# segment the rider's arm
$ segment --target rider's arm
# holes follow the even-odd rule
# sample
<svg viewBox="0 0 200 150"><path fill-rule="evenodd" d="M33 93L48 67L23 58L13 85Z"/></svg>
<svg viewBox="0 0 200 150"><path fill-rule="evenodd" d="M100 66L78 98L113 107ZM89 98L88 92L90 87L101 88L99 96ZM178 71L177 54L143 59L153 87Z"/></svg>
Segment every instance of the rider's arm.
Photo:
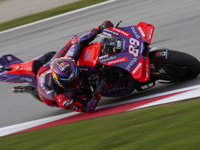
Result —
<svg viewBox="0 0 200 150"><path fill-rule="evenodd" d="M45 66L50 66L50 64L54 59L65 56L66 55L68 57L77 58L79 53L81 53L80 50L80 49L84 49L82 48L86 46L84 45L86 45L95 38L96 34L94 31L97 31L93 29L93 30L84 34L77 36L76 36L70 40L59 50L57 52L52 58L52 59L45 64ZM81 35L87 35L85 36L81 37L83 36Z"/></svg>
<svg viewBox="0 0 200 150"><path fill-rule="evenodd" d="M81 52L79 49L82 49L84 47L90 42L94 39L97 34L101 33L102 29L113 26L112 22L108 21L104 21L104 23L100 26L98 26L94 28L90 31L74 37L65 44L62 48L57 51L57 52L51 60L44 65L46 66L50 66L50 64L54 59L65 56L66 54L72 46L74 43L75 48L78 49L78 51L77 49L75 53L73 47L68 54L68 56L70 56L76 59L77 59L77 58Z"/></svg>
<svg viewBox="0 0 200 150"><path fill-rule="evenodd" d="M54 107L59 107L57 103L54 99L55 94L56 94L52 87L53 82L51 81L53 81L52 77L49 72L50 70L51 69L47 66L44 66L40 68L37 74L38 90L38 94L40 98L46 105Z"/></svg>
<svg viewBox="0 0 200 150"><path fill-rule="evenodd" d="M70 48L66 54L66 57L71 57L75 59L75 61L77 61L84 47L88 45L91 41L93 41L97 34L100 34L102 30L109 27L113 27L113 23L109 21L108 22L107 20L103 22L102 25L98 26L91 31L85 33L78 36L74 38L74 43Z"/></svg>
<svg viewBox="0 0 200 150"><path fill-rule="evenodd" d="M74 42L74 38L73 38L69 40L62 48L57 51L55 55L51 58L52 59L45 64L43 65L46 66L50 66L51 63L54 59L65 56L65 55L73 44Z"/></svg>

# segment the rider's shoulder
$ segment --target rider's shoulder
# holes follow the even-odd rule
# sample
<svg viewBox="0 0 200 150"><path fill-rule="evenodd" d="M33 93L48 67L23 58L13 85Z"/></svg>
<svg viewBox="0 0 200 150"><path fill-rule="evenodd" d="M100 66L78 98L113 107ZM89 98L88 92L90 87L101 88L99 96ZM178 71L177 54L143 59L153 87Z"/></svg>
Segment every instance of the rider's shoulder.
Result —
<svg viewBox="0 0 200 150"><path fill-rule="evenodd" d="M43 80L45 83L48 82L53 81L53 78L51 74L51 70L50 69L41 74L41 76Z"/></svg>
<svg viewBox="0 0 200 150"><path fill-rule="evenodd" d="M38 78L42 76L47 72L50 71L50 67L48 66L44 66L40 67L40 68L37 73L37 78Z"/></svg>
<svg viewBox="0 0 200 150"><path fill-rule="evenodd" d="M54 83L53 78L51 74L51 72L52 71L48 70L43 73L41 75L39 79L39 86L43 87L43 89L52 90L53 88L53 84L54 86L53 81Z"/></svg>

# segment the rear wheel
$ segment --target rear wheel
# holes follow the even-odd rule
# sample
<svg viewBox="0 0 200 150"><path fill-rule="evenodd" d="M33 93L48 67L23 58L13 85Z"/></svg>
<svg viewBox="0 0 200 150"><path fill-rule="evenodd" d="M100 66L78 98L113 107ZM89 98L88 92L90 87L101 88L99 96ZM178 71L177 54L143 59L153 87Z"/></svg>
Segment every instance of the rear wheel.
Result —
<svg viewBox="0 0 200 150"><path fill-rule="evenodd" d="M170 55L168 59L158 68L156 72L155 72L152 74L160 79L169 80L172 82L178 82L188 80L194 78L198 76L200 72L200 62L194 57L188 54L182 52L171 50L170 51Z"/></svg>

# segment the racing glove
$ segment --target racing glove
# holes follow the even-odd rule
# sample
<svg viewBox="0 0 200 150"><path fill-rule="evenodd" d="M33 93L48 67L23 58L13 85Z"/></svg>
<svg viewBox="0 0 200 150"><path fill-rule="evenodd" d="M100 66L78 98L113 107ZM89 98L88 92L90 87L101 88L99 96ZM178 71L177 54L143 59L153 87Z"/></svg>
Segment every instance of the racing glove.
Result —
<svg viewBox="0 0 200 150"><path fill-rule="evenodd" d="M85 107L81 102L82 99L85 99L81 97L82 98L78 98L77 96L73 99L71 99L67 98L67 96L63 94L59 94L58 96L54 96L56 97L54 98L58 104L59 106L60 107L64 109L71 110L79 112L83 112L85 111Z"/></svg>
<svg viewBox="0 0 200 150"><path fill-rule="evenodd" d="M102 32L103 29L109 28L114 26L112 22L107 20L106 20L101 24L100 28Z"/></svg>
<svg viewBox="0 0 200 150"><path fill-rule="evenodd" d="M103 29L109 28L114 26L112 22L107 20L106 20L99 26L95 27L92 31L96 34L100 34L101 33Z"/></svg>
<svg viewBox="0 0 200 150"><path fill-rule="evenodd" d="M64 109L67 109L69 107L71 107L69 106L73 103L73 99L71 99L67 98L67 96L63 94L58 94L60 95L56 95L54 98L58 104L59 106L60 107Z"/></svg>

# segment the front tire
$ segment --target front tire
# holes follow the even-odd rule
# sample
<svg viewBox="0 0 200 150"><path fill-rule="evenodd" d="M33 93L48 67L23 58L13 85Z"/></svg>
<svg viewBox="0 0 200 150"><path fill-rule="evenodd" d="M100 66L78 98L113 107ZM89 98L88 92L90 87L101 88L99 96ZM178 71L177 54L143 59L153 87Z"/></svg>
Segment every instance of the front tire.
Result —
<svg viewBox="0 0 200 150"><path fill-rule="evenodd" d="M176 51L172 50L170 50L170 55L166 61L159 67L158 72L161 72L164 76L168 76L169 78L175 82L178 82L187 80L192 79L198 76L200 72L200 62L194 57L190 55L183 52ZM164 70L162 73L162 68Z"/></svg>

